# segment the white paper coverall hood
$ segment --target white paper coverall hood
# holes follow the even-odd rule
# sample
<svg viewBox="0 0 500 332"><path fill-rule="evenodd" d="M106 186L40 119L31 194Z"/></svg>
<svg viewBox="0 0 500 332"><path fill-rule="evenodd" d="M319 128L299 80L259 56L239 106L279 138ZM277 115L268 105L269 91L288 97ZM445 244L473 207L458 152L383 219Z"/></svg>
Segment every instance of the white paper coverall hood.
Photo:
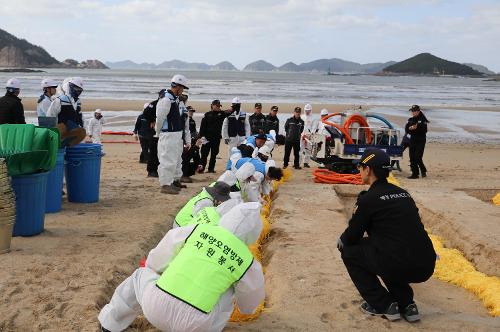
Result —
<svg viewBox="0 0 500 332"><path fill-rule="evenodd" d="M58 97L63 96L61 95L66 95L69 101L72 105L75 110L77 109L79 102L80 98L74 99L72 95L71 97L69 84L71 83L83 89L83 80L79 77L74 78L71 77L64 79L63 83L56 89L56 95L46 113L46 116L51 117L57 117L61 110L61 101Z"/></svg>
<svg viewBox="0 0 500 332"><path fill-rule="evenodd" d="M311 104L306 104L304 108L306 110L306 114L301 115L301 117L304 122L304 129L302 134L303 138L300 143L301 156L303 160L302 162L307 164L310 162L312 146L307 139L309 139L310 135L316 132L317 128L317 121L313 119L312 108Z"/></svg>
<svg viewBox="0 0 500 332"><path fill-rule="evenodd" d="M161 186L168 185L172 185L173 182L180 179L182 175L182 155L184 143L183 140L183 130L172 132L163 132L162 129L169 113L170 113L172 103L179 103L178 98L167 92L164 97L159 100L157 104L156 113L157 117L155 131L156 129L156 134L159 138L158 145L158 158L160 163L158 167L159 181Z"/></svg>
<svg viewBox="0 0 500 332"><path fill-rule="evenodd" d="M98 318L103 327L112 331L121 331L127 328L142 311L147 320L157 328L163 331L194 331L198 332L213 331L222 331L230 317L233 310L233 300L235 300L241 312L246 313L253 313L257 307L264 299L265 294L263 274L261 264L255 260L242 278L224 293L210 313L206 314L160 290L156 285L157 280L183 246L187 237L191 234L195 226L188 226L174 229L168 232L155 248L148 255L145 268L139 268L128 278L117 287L109 304L103 307ZM259 236L262 225L260 218L261 205L257 203L244 203L236 206L221 218L220 225L230 231L247 244L253 243Z"/></svg>
<svg viewBox="0 0 500 332"><path fill-rule="evenodd" d="M93 144L101 144L101 140L102 130L104 123L104 118L101 117L100 119L95 118L95 116L92 116L92 117L89 121L87 129L87 133L91 139ZM101 112L98 108L94 113L101 114Z"/></svg>

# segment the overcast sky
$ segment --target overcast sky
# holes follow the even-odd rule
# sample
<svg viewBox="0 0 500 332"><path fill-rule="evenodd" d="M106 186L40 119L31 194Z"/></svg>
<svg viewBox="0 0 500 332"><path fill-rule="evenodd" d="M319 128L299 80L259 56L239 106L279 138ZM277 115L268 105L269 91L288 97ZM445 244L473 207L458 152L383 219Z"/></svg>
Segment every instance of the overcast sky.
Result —
<svg viewBox="0 0 500 332"><path fill-rule="evenodd" d="M240 68L252 61L263 59L279 66L289 61L300 63L322 58L339 58L364 63L371 62L400 61L421 52L428 52L453 61L483 64L500 73L500 0L282 0L185 0L181 1L165 0L101 0L85 1L49 0L0 0L0 28L43 47L60 61L71 57L77 60L94 59L105 61L132 60L136 62L159 62L176 59L214 64L226 59Z"/></svg>

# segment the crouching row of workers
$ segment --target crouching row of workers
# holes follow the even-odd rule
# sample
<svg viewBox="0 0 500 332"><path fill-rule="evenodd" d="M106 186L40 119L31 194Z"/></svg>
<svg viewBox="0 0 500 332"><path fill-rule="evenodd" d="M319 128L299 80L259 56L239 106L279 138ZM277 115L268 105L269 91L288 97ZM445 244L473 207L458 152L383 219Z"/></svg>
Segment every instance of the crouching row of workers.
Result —
<svg viewBox="0 0 500 332"><path fill-rule="evenodd" d="M150 323L163 331L221 331L229 321L235 302L241 313L252 314L265 297L264 280L261 264L254 259L247 246L256 242L262 230L260 194L266 192L271 186L265 182L282 179L282 170L270 165L271 159L264 162L256 158L238 156L236 151L229 162L231 166L213 183L204 188L186 203L173 220L173 227L149 254L143 267L137 269L134 273L118 286L109 304L103 307L98 317L103 331L121 331L127 328L141 312Z"/></svg>

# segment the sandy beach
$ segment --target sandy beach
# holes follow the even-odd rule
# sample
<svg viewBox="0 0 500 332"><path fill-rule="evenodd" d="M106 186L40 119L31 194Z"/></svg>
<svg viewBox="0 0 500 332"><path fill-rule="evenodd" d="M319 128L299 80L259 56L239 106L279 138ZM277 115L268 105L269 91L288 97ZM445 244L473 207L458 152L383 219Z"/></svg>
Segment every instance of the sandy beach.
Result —
<svg viewBox="0 0 500 332"><path fill-rule="evenodd" d="M106 155L103 159L100 202L93 204L76 204L64 201L61 213L45 215L45 232L37 236L13 239L10 253L1 256L0 285L0 331L98 331L97 313L109 299L116 286L138 266L139 262L170 228L173 217L182 205L205 185L217 178L214 174L195 175L195 182L177 196L160 195L158 179L147 178L144 165L138 163L139 144L105 144ZM363 186L314 184L311 170L294 171L292 179L280 187L272 209L272 232L265 246L263 263L266 271L266 309L256 321L247 323L230 323L226 331L326 331L359 329L409 331L423 330L436 331L499 331L500 318L492 318L479 300L469 292L433 278L425 284L415 285L415 299L424 317L420 323L410 325L403 321L394 323L378 318L366 317L359 312L360 297L351 282L335 246L336 240L344 229L351 213L355 197ZM461 250L480 272L500 276L500 210L491 203L491 197L500 190L500 151L497 146L488 144L454 144L433 142L428 144L424 158L429 170L427 178L414 181L406 179L409 173L407 152L402 163L403 173L395 172L395 176L417 201L423 221L429 232L443 237L446 245ZM109 102L109 109L121 110L142 106L143 102ZM155 331L144 319L139 317L128 331ZM220 175L226 156L226 149L221 147L222 152L216 168ZM278 148L275 158L281 165L283 148ZM340 111L346 105L338 105Z"/></svg>
<svg viewBox="0 0 500 332"><path fill-rule="evenodd" d="M151 100L135 100L95 99L89 99L82 95L82 112L93 112L95 109L100 108L105 111L126 111L124 110L142 111L144 104ZM359 104L339 104L334 102L330 103L314 103L314 109L318 112L323 108L327 108L331 113L354 109L360 106ZM293 109L297 106L303 107L303 103L284 103L280 102L275 104L271 103L262 103L263 107L263 113L267 114L270 110L271 106L275 105L279 106L280 112L293 113ZM445 106L449 109L494 112L500 112L500 107L453 107ZM205 102L189 100L188 104L192 106L199 112L206 112L210 110L210 101ZM26 97L22 99L25 110L36 110L36 103L38 98ZM248 103L242 102L242 108L248 112L253 112L254 103ZM230 105L230 100L221 100L222 109L227 109ZM401 109L406 111L411 105L402 105ZM373 105L361 105L365 109L370 109ZM379 105L381 108L385 105Z"/></svg>

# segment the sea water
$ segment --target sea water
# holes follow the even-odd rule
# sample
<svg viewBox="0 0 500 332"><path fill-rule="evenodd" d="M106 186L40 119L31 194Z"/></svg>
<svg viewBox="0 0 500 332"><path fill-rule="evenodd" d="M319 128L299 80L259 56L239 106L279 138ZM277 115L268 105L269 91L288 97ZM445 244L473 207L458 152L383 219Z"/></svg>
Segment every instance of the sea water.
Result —
<svg viewBox="0 0 500 332"><path fill-rule="evenodd" d="M179 71L157 70L122 70L44 69L47 73L0 73L0 83L14 76L21 80L22 88L21 97L38 97L41 93L40 82L43 78L50 77L61 83L65 77L80 76L84 78L84 91L82 98L125 99L149 101L156 98L158 90L169 86L169 81L173 74L180 72L188 77L190 84L190 99L194 101L208 101L218 99L227 104L234 96L239 96L243 102L268 102L272 103L289 102L301 105L307 102L314 103L401 106L407 107L413 104L437 107L500 107L500 82L488 81L483 78L443 77L412 77L408 76L388 77L365 75L353 76L328 75L309 73L253 72L234 71Z"/></svg>

